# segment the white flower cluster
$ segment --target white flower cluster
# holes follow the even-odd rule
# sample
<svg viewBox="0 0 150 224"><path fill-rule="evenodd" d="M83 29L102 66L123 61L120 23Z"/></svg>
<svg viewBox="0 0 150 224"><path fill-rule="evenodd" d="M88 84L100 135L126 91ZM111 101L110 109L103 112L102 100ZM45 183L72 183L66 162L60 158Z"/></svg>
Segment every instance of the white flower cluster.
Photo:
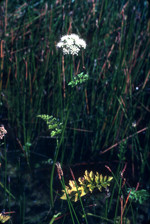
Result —
<svg viewBox="0 0 150 224"><path fill-rule="evenodd" d="M86 46L86 42L82 39L80 39L78 35L74 34L72 34L68 35L62 36L60 42L58 42L56 46L59 48L62 48L64 56L65 54L78 55L79 52L81 48L84 48L85 50Z"/></svg>

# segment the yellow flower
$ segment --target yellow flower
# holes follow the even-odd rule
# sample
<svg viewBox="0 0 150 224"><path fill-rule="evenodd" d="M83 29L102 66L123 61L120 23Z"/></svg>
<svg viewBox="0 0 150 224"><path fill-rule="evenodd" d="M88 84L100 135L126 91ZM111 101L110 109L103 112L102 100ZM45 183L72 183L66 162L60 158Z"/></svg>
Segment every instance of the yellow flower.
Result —
<svg viewBox="0 0 150 224"><path fill-rule="evenodd" d="M106 187L110 186L110 181L114 178L110 176L104 176L103 178L103 175L96 172L96 174L93 173L93 171L88 172L86 169L84 176L85 177L79 177L78 179L79 183L79 187L74 180L69 180L69 187L67 186L65 186L65 190L63 190L63 194L64 193L61 197L61 199L66 200L67 198L66 192L68 194L69 198L75 202L79 200L79 196L82 197L86 195L86 194L90 192L91 193L97 188L101 193L103 187L104 188L108 188Z"/></svg>

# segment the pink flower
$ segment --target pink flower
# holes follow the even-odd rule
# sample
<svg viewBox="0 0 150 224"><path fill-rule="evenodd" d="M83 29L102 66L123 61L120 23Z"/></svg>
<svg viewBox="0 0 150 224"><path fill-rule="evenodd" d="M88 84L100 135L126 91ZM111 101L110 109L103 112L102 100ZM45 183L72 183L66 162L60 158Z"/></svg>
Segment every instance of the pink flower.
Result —
<svg viewBox="0 0 150 224"><path fill-rule="evenodd" d="M4 139L3 138L7 132L3 125L1 126L0 127L0 139Z"/></svg>

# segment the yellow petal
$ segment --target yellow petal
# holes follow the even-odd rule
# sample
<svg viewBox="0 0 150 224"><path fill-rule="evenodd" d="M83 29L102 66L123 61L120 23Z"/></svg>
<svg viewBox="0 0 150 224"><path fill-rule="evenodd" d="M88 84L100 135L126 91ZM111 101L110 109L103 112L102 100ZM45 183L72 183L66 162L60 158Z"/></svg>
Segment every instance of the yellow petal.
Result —
<svg viewBox="0 0 150 224"><path fill-rule="evenodd" d="M99 173L97 171L95 177L95 182L98 183L99 181Z"/></svg>
<svg viewBox="0 0 150 224"><path fill-rule="evenodd" d="M84 185L84 179L85 181L84 177L79 177L78 180L81 185Z"/></svg>
<svg viewBox="0 0 150 224"><path fill-rule="evenodd" d="M88 171L86 169L84 177L89 183L91 180L92 179L90 179Z"/></svg>
<svg viewBox="0 0 150 224"><path fill-rule="evenodd" d="M65 200L67 200L66 194L65 194L61 196L60 199Z"/></svg>
<svg viewBox="0 0 150 224"><path fill-rule="evenodd" d="M104 181L103 180L103 177L101 173L100 178L100 182Z"/></svg>
<svg viewBox="0 0 150 224"><path fill-rule="evenodd" d="M85 176L88 176L89 174L87 170L85 172Z"/></svg>
<svg viewBox="0 0 150 224"><path fill-rule="evenodd" d="M77 202L78 200L78 193L76 193L75 196L74 202Z"/></svg>
<svg viewBox="0 0 150 224"><path fill-rule="evenodd" d="M111 181L113 178L114 177L110 176L108 177L108 181Z"/></svg>
<svg viewBox="0 0 150 224"><path fill-rule="evenodd" d="M92 170L89 175L90 178L93 182L94 176L94 174Z"/></svg>
<svg viewBox="0 0 150 224"><path fill-rule="evenodd" d="M104 177L104 182L107 180L107 176Z"/></svg>
<svg viewBox="0 0 150 224"><path fill-rule="evenodd" d="M100 186L98 187L99 191L102 191L102 187Z"/></svg>
<svg viewBox="0 0 150 224"><path fill-rule="evenodd" d="M75 185L74 181L73 180L69 180L69 184L72 189Z"/></svg>

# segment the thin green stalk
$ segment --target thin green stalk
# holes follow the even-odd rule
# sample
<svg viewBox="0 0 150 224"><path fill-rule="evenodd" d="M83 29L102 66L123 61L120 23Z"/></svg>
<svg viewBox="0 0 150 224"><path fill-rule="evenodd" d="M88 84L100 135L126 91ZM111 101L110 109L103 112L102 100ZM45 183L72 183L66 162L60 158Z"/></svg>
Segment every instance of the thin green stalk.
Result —
<svg viewBox="0 0 150 224"><path fill-rule="evenodd" d="M87 215L92 216L98 218L99 218L110 223L111 223L115 224L113 223L115 222L107 218L97 215L91 213L87 213Z"/></svg>
<svg viewBox="0 0 150 224"><path fill-rule="evenodd" d="M86 224L88 224L87 216L85 212L85 211L82 200L80 196L80 191L79 193L78 187L76 182L75 180L75 184L79 198L82 209L83 213L83 215L85 219Z"/></svg>
<svg viewBox="0 0 150 224"><path fill-rule="evenodd" d="M64 189L67 196L67 201L68 205L72 220L73 224L75 224L73 216L73 213L75 217L78 224L80 224L76 213L73 206L71 201L67 193L65 186L64 178L63 176L61 182L63 189Z"/></svg>
<svg viewBox="0 0 150 224"><path fill-rule="evenodd" d="M121 192L121 185L122 181L120 177L119 188L117 199L117 202L115 211L114 220L114 224L116 222L116 218L118 213L118 210L120 202Z"/></svg>
<svg viewBox="0 0 150 224"><path fill-rule="evenodd" d="M53 162L51 173L50 182L50 194L51 204L52 208L54 206L53 195L53 181L55 166L55 164L57 160L59 152L60 147L63 141L65 129L66 129L67 121L67 120L66 118L64 125L63 124L63 129L61 134L61 138L59 142L58 138L57 136L56 143L56 149L54 157ZM67 116L68 118L69 112L69 111L68 109Z"/></svg>
<svg viewBox="0 0 150 224"><path fill-rule="evenodd" d="M116 188L117 185L119 189L120 187L120 185L116 177L112 171L111 173L115 181L113 189L111 193L111 196L109 204L108 211L110 211L110 209L112 206L113 198ZM120 170L120 162L117 170L117 174Z"/></svg>
<svg viewBox="0 0 150 224"><path fill-rule="evenodd" d="M56 147L55 156L53 162L51 173L50 182L50 194L51 206L53 207L54 206L53 195L53 180L54 176L55 164L56 163L59 151L58 137L56 140Z"/></svg>
<svg viewBox="0 0 150 224"><path fill-rule="evenodd" d="M7 189L0 181L0 186L4 189L7 194L14 199L15 199L15 196L8 190L10 189Z"/></svg>

